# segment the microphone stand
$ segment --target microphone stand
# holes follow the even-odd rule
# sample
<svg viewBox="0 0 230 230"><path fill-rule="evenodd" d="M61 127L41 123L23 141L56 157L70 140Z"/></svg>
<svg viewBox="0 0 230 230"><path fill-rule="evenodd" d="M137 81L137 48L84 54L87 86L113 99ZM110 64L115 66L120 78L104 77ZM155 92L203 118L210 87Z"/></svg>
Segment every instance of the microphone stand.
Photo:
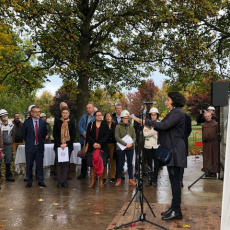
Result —
<svg viewBox="0 0 230 230"><path fill-rule="evenodd" d="M138 195L137 199L140 201L141 213L138 219L121 225L115 226L114 229L120 229L129 226L134 223L136 223L140 221L142 222L146 222L150 224L154 225L160 228L165 230L169 230L169 229L157 224L150 221L146 219L146 213L144 213L144 206L143 208L144 201L146 202L150 210L154 217L156 217L147 199L144 194L143 187L143 172L142 174L143 163L142 158L143 160L143 151L142 146L139 141L138 144L138 152L135 154L138 154L138 179L137 184L136 191L134 195L126 209L123 214L123 216L125 215L128 209L136 196ZM141 113L141 121L142 119L141 130L142 139L144 142L143 129L144 129L143 122L143 110ZM139 134L137 138L139 139Z"/></svg>

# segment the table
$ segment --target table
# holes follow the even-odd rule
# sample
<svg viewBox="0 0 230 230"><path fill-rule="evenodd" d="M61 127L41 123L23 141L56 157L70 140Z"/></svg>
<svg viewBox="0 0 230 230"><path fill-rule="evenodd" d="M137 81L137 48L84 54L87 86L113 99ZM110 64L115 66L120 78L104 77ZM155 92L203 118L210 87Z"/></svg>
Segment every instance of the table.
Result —
<svg viewBox="0 0 230 230"><path fill-rule="evenodd" d="M43 166L45 166L54 165L55 157L55 153L53 149L54 145L53 143L51 144L45 144L45 148L43 162ZM25 164L26 162L25 149L25 145L19 145L17 149L15 160L15 170L19 175L20 171L20 164ZM81 144L79 143L74 143L74 149L72 152L70 160L70 163L79 164L81 164L81 158L77 157L77 154L78 152L81 148Z"/></svg>

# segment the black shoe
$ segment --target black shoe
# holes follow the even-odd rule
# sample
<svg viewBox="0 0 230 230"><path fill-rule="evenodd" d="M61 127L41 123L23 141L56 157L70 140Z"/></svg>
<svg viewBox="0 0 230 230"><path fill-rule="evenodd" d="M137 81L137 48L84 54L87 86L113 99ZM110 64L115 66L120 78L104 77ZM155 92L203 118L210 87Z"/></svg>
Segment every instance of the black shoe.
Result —
<svg viewBox="0 0 230 230"><path fill-rule="evenodd" d="M67 188L68 188L68 185L65 181L63 184L62 182L62 187Z"/></svg>
<svg viewBox="0 0 230 230"><path fill-rule="evenodd" d="M125 178L126 177L122 176L122 179L125 180Z"/></svg>
<svg viewBox="0 0 230 230"><path fill-rule="evenodd" d="M38 186L43 187L47 187L47 185L43 182L38 182Z"/></svg>
<svg viewBox="0 0 230 230"><path fill-rule="evenodd" d="M161 215L164 216L168 215L169 214L172 212L172 208L170 207L169 209L164 212L161 212Z"/></svg>
<svg viewBox="0 0 230 230"><path fill-rule="evenodd" d="M103 182L103 184L106 184L107 181L104 177Z"/></svg>
<svg viewBox="0 0 230 230"><path fill-rule="evenodd" d="M110 183L116 184L114 183L116 183L116 179L114 178L113 177L110 181Z"/></svg>
<svg viewBox="0 0 230 230"><path fill-rule="evenodd" d="M162 217L162 220L174 220L178 219L181 220L182 218L182 213L181 212L177 212L173 211L167 215Z"/></svg>
<svg viewBox="0 0 230 230"><path fill-rule="evenodd" d="M26 183L28 181L25 177L24 180Z"/></svg>
<svg viewBox="0 0 230 230"><path fill-rule="evenodd" d="M184 186L182 181L180 181L180 187L183 187Z"/></svg>
<svg viewBox="0 0 230 230"><path fill-rule="evenodd" d="M11 177L6 177L6 181L13 182L15 182L15 179Z"/></svg>
<svg viewBox="0 0 230 230"><path fill-rule="evenodd" d="M145 171L143 174L143 177L147 177L148 175Z"/></svg>
<svg viewBox="0 0 230 230"><path fill-rule="evenodd" d="M153 187L157 187L157 181L153 180L155 181L152 181L152 185Z"/></svg>
<svg viewBox="0 0 230 230"><path fill-rule="evenodd" d="M62 184L63 183L59 182L58 181L57 188L62 188Z"/></svg>
<svg viewBox="0 0 230 230"><path fill-rule="evenodd" d="M210 173L210 177L216 177L216 173Z"/></svg>
<svg viewBox="0 0 230 230"><path fill-rule="evenodd" d="M28 182L26 186L26 188L28 188L32 187L32 182Z"/></svg>
<svg viewBox="0 0 230 230"><path fill-rule="evenodd" d="M152 185L152 181L150 180L148 180L145 186L146 187L148 187Z"/></svg>
<svg viewBox="0 0 230 230"><path fill-rule="evenodd" d="M85 178L87 177L81 174L76 178L79 179Z"/></svg>

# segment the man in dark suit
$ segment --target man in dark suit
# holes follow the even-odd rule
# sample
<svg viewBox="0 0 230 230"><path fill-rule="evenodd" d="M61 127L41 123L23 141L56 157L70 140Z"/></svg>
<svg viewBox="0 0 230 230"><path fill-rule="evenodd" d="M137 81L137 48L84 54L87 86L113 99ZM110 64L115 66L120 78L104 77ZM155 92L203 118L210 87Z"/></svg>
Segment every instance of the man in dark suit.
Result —
<svg viewBox="0 0 230 230"><path fill-rule="evenodd" d="M44 141L47 134L46 123L41 119L40 118L40 109L38 106L34 106L31 110L31 117L27 119L24 123L22 127L22 137L25 141L26 164L26 174L28 183L27 183L26 187L29 188L32 186L33 179L33 175L32 171L34 159L36 162L36 174L38 182L38 186L42 187L46 187L46 185L43 181L43 168L44 146Z"/></svg>

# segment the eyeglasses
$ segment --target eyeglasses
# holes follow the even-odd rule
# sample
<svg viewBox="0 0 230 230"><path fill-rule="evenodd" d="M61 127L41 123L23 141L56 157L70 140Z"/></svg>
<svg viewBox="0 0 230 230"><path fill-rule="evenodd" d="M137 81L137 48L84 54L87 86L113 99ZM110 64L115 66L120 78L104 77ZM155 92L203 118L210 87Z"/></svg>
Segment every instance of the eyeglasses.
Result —
<svg viewBox="0 0 230 230"><path fill-rule="evenodd" d="M122 118L125 120L129 120L129 118Z"/></svg>
<svg viewBox="0 0 230 230"><path fill-rule="evenodd" d="M96 117L103 116L101 115L96 115Z"/></svg>

